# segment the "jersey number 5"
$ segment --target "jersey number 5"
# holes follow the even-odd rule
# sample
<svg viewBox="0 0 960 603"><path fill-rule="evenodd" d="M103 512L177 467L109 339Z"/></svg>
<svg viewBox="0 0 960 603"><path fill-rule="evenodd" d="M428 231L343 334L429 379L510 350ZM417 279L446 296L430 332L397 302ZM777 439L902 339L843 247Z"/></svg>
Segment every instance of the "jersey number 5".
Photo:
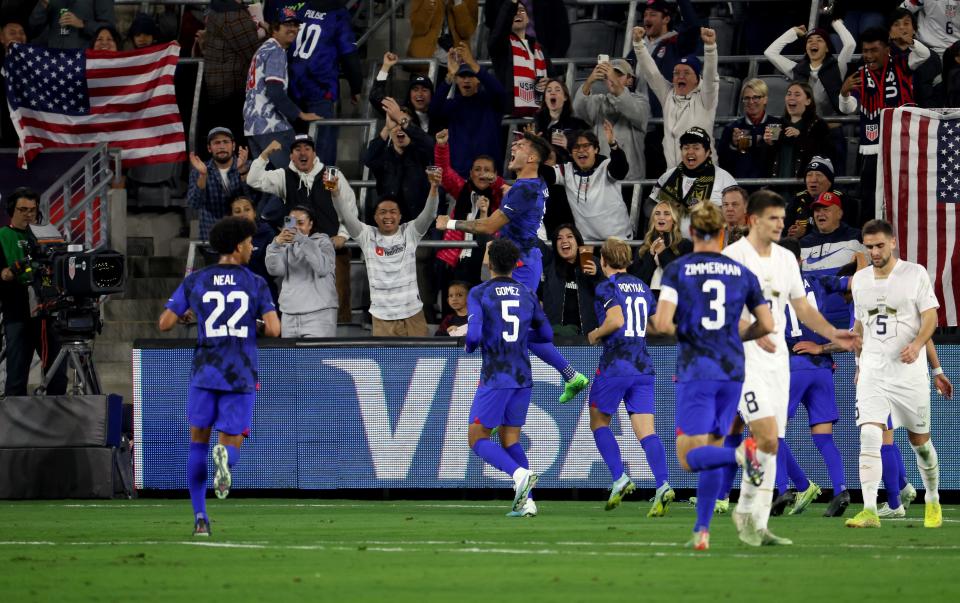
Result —
<svg viewBox="0 0 960 603"><path fill-rule="evenodd" d="M236 327L246 314L249 306L249 297L244 291L232 291L225 296L221 291L206 291L203 296L202 300L205 305L212 302L216 305L204 323L205 334L207 338L212 338L228 336L243 338L248 336L248 326ZM218 321L226 309L226 305L239 301L239 306L224 324L217 326Z"/></svg>
<svg viewBox="0 0 960 603"><path fill-rule="evenodd" d="M513 309L518 309L520 305L520 300L504 300L501 304L501 313L503 321L511 328L502 332L502 336L505 341L511 343L518 341L520 321L518 317L510 312Z"/></svg>
<svg viewBox="0 0 960 603"><path fill-rule="evenodd" d="M708 294L712 294L712 298L709 303L709 308L712 312L711 316L702 316L701 323L704 329L711 330L717 330L723 327L726 321L725 310L725 286L722 281L715 279L708 279L703 283L702 288L703 293Z"/></svg>

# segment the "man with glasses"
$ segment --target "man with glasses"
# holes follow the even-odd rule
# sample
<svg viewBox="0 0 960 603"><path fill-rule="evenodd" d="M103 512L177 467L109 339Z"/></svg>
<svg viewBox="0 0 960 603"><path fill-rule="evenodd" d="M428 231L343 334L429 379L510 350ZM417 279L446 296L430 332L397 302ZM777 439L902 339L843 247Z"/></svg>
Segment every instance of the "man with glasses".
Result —
<svg viewBox="0 0 960 603"><path fill-rule="evenodd" d="M768 115L766 111L768 99L768 86L764 81L756 78L746 81L742 87L741 96L743 116L725 127L718 143L718 150L720 165L737 179L748 178L765 178L770 174L773 157L772 146L764 142L764 134L767 127L781 124L780 118Z"/></svg>
<svg viewBox="0 0 960 603"><path fill-rule="evenodd" d="M59 341L53 329L43 324L45 319L31 316L30 298L28 288L33 279L33 272L29 265L29 253L36 240L29 227L38 222L39 195L31 189L24 187L15 190L6 202L6 211L10 218L10 224L0 229L0 301L2 305L6 355L6 379L4 395L26 396L31 364L35 351L40 357L45 372L58 354L60 347ZM66 390L66 364L62 363L47 389L48 395L63 395Z"/></svg>

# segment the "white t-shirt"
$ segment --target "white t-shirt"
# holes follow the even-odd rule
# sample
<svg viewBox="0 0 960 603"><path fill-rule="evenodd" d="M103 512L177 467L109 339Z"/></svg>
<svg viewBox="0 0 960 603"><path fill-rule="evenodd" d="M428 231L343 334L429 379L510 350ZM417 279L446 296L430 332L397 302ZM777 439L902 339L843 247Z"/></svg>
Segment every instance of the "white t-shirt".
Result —
<svg viewBox="0 0 960 603"><path fill-rule="evenodd" d="M711 192L710 201L719 208L722 207L722 193L727 187L737 185L735 178L727 171L715 165L714 184ZM658 196L662 187L679 167L666 170L661 176L649 195L649 199L655 203L659 202ZM690 218L688 213L684 212L680 225L682 237L689 239ZM681 176L681 193L685 196L690 190L697 179L689 177Z"/></svg>
<svg viewBox="0 0 960 603"><path fill-rule="evenodd" d="M887 278L876 278L872 265L859 271L853 277L852 288L855 316L863 328L863 346L861 354L861 371L869 371L886 380L898 381L926 377L927 367L925 351L921 351L918 359L910 364L903 364L899 358L901 351L916 337L921 325L921 312L940 307L932 287L928 272L922 265L897 259L896 264Z"/></svg>
<svg viewBox="0 0 960 603"><path fill-rule="evenodd" d="M744 342L745 358L748 366L756 362L770 364L775 356L778 361L771 366L789 366L789 353L785 341L786 319L785 309L788 301L806 296L805 290L798 263L791 251L772 243L769 256L761 257L748 239L744 237L724 249L723 254L741 263L757 276L765 299L770 303L775 326L774 332L768 336L773 340L777 348L774 354L762 350L755 341ZM742 319L751 322L755 320L751 313L745 307Z"/></svg>

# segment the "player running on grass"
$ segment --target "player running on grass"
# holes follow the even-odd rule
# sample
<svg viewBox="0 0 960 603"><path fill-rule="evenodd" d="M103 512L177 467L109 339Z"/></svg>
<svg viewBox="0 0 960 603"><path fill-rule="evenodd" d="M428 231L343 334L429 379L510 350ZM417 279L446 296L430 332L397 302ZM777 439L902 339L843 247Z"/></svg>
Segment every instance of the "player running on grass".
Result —
<svg viewBox="0 0 960 603"><path fill-rule="evenodd" d="M771 335L744 344L745 374L739 410L756 441L759 460L763 467L763 481L757 485L746 479L742 480L740 496L736 510L732 515L741 541L752 546L793 544L789 539L777 537L767 528L776 476L778 440L785 436L790 384L790 361L785 339L785 306L789 302L800 322L808 326L812 332L823 336L845 349L852 349L857 338L850 332L836 329L808 302L798 264L792 253L776 244L784 227L785 203L782 197L770 191L762 190L751 194L748 200L748 220L750 227L748 235L722 251L725 255L743 264L757 276L765 298L769 304L776 326Z"/></svg>
<svg viewBox="0 0 960 603"><path fill-rule="evenodd" d="M512 509L508 516L533 516L537 514L536 504L528 495L538 480L538 475L529 470L529 464L520 441L520 436L531 400L533 380L527 348L530 341L552 341L552 329L534 293L511 276L520 256L518 248L508 239L496 239L488 247L488 259L492 278L470 290L468 297L468 327L465 348L471 354L479 345L483 354L481 377L469 415L468 441L471 448L481 459L513 477L515 492ZM491 430L499 426L500 446L490 440Z"/></svg>
<svg viewBox="0 0 960 603"><path fill-rule="evenodd" d="M856 322L853 329L863 335L863 347L859 355L859 370L857 384L857 420L861 436L859 463L864 509L845 524L850 528L880 528L876 499L882 473L881 448L889 417L893 427L906 427L925 488L924 527L935 528L942 526L942 513L938 495L939 469L938 455L930 438L930 384L926 361L921 355L936 327L938 303L925 267L899 259L893 253L897 246L891 224L881 220L872 220L863 226L863 241L872 265L855 273L852 284Z"/></svg>
<svg viewBox="0 0 960 603"><path fill-rule="evenodd" d="M168 301L159 321L160 331L170 331L190 310L197 318L198 343L194 354L187 410L191 439L187 467L189 489L194 515L194 536L210 536L210 524L205 503L209 441L213 425L220 431L219 440L213 451L215 468L214 489L218 498L227 498L231 484L231 470L239 457L239 448L250 427L257 383L257 317L263 317L265 335L279 337L280 324L267 283L246 267L253 252L252 238L257 228L248 219L231 217L220 220L210 231L209 242L220 255L219 263L188 275Z"/></svg>
<svg viewBox="0 0 960 603"><path fill-rule="evenodd" d="M759 338L773 329L774 321L756 277L744 266L720 254L723 242L724 220L718 209L710 203L701 203L692 211L690 233L694 243L693 253L678 258L665 269L662 279L658 309L651 322L658 333L677 335L676 408L677 455L683 470L699 472L697 494L697 518L689 545L698 550L709 549L709 528L721 480L721 467L738 464L744 468L745 480L758 485L763 477L753 438L748 438L735 449L722 447L723 437L729 431L736 412L744 377L744 341ZM740 329L740 318L744 309L756 317L756 321Z"/></svg>
<svg viewBox="0 0 960 603"><path fill-rule="evenodd" d="M657 483L657 492L648 517L663 516L676 495L667 482L668 474L664 447L654 428L655 388L655 374L645 341L649 318L656 310L656 301L646 283L626 272L632 257L631 248L622 240L612 237L607 239L600 250L601 268L606 278L596 287L595 310L599 326L586 335L590 344L603 343L603 352L589 394L590 425L597 446L614 480L605 510L611 510L620 505L623 496L635 491L635 485L625 471L620 449L609 425L621 402L625 405L634 431L643 448Z"/></svg>
<svg viewBox="0 0 960 603"><path fill-rule="evenodd" d="M539 285L542 273L542 255L538 243L538 231L542 223L548 187L539 175L540 166L550 155L550 145L540 137L526 132L522 137L513 143L510 162L508 168L516 173L517 180L504 197L500 208L488 217L476 220L452 220L446 215L438 216L436 222L437 230L455 230L471 233L490 234L499 233L500 237L511 240L520 251L519 262L513 273L513 278L535 293ZM569 401L588 385L588 379L572 367L557 350L551 340L543 342L531 342L529 347L534 354L562 374L566 382L564 391L559 400L562 404Z"/></svg>

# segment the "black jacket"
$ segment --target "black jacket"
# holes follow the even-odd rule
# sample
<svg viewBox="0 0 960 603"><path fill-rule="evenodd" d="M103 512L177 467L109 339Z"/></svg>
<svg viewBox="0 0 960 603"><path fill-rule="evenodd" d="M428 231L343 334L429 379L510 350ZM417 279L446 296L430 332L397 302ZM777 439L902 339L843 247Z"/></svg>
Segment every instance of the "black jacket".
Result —
<svg viewBox="0 0 960 603"><path fill-rule="evenodd" d="M414 220L424 208L430 188L424 169L433 163L434 147L432 139L416 124L411 122L403 129L410 138L410 144L399 155L388 140L384 141L379 135L370 143L361 158L362 163L372 170L377 183L376 188L379 197L390 195L397 198L403 221Z"/></svg>
<svg viewBox="0 0 960 603"><path fill-rule="evenodd" d="M565 298L569 291L566 287L565 271L567 267L566 263L560 261L553 252L544 254L544 279L541 292L544 312L552 325L557 325L562 322L564 310ZM598 264L598 273L594 276L587 275L576 264L573 270L575 271L581 323L581 334L585 334L597 327L597 321L594 309L595 289L603 277L599 269L599 259L595 257L594 261Z"/></svg>
<svg viewBox="0 0 960 603"><path fill-rule="evenodd" d="M782 150L785 145L793 145L792 164L789 168L789 177L803 177L803 171L815 155L829 158L836 163L834 147L830 138L830 129L825 121L817 117L812 120L805 118L796 124L791 124L787 119L783 119L781 134L778 140L774 143L772 153L773 159L769 176L775 177L779 175L783 158ZM785 135L785 130L789 127L795 127L800 130L800 135L794 138L790 138Z"/></svg>
<svg viewBox="0 0 960 603"><path fill-rule="evenodd" d="M656 270L657 265L652 254L648 252L640 256L638 256L628 268L628 272L649 285ZM668 245L659 255L660 265L660 269L665 269L674 260L693 251L693 243L687 239L682 239L678 245L678 253L674 253Z"/></svg>

